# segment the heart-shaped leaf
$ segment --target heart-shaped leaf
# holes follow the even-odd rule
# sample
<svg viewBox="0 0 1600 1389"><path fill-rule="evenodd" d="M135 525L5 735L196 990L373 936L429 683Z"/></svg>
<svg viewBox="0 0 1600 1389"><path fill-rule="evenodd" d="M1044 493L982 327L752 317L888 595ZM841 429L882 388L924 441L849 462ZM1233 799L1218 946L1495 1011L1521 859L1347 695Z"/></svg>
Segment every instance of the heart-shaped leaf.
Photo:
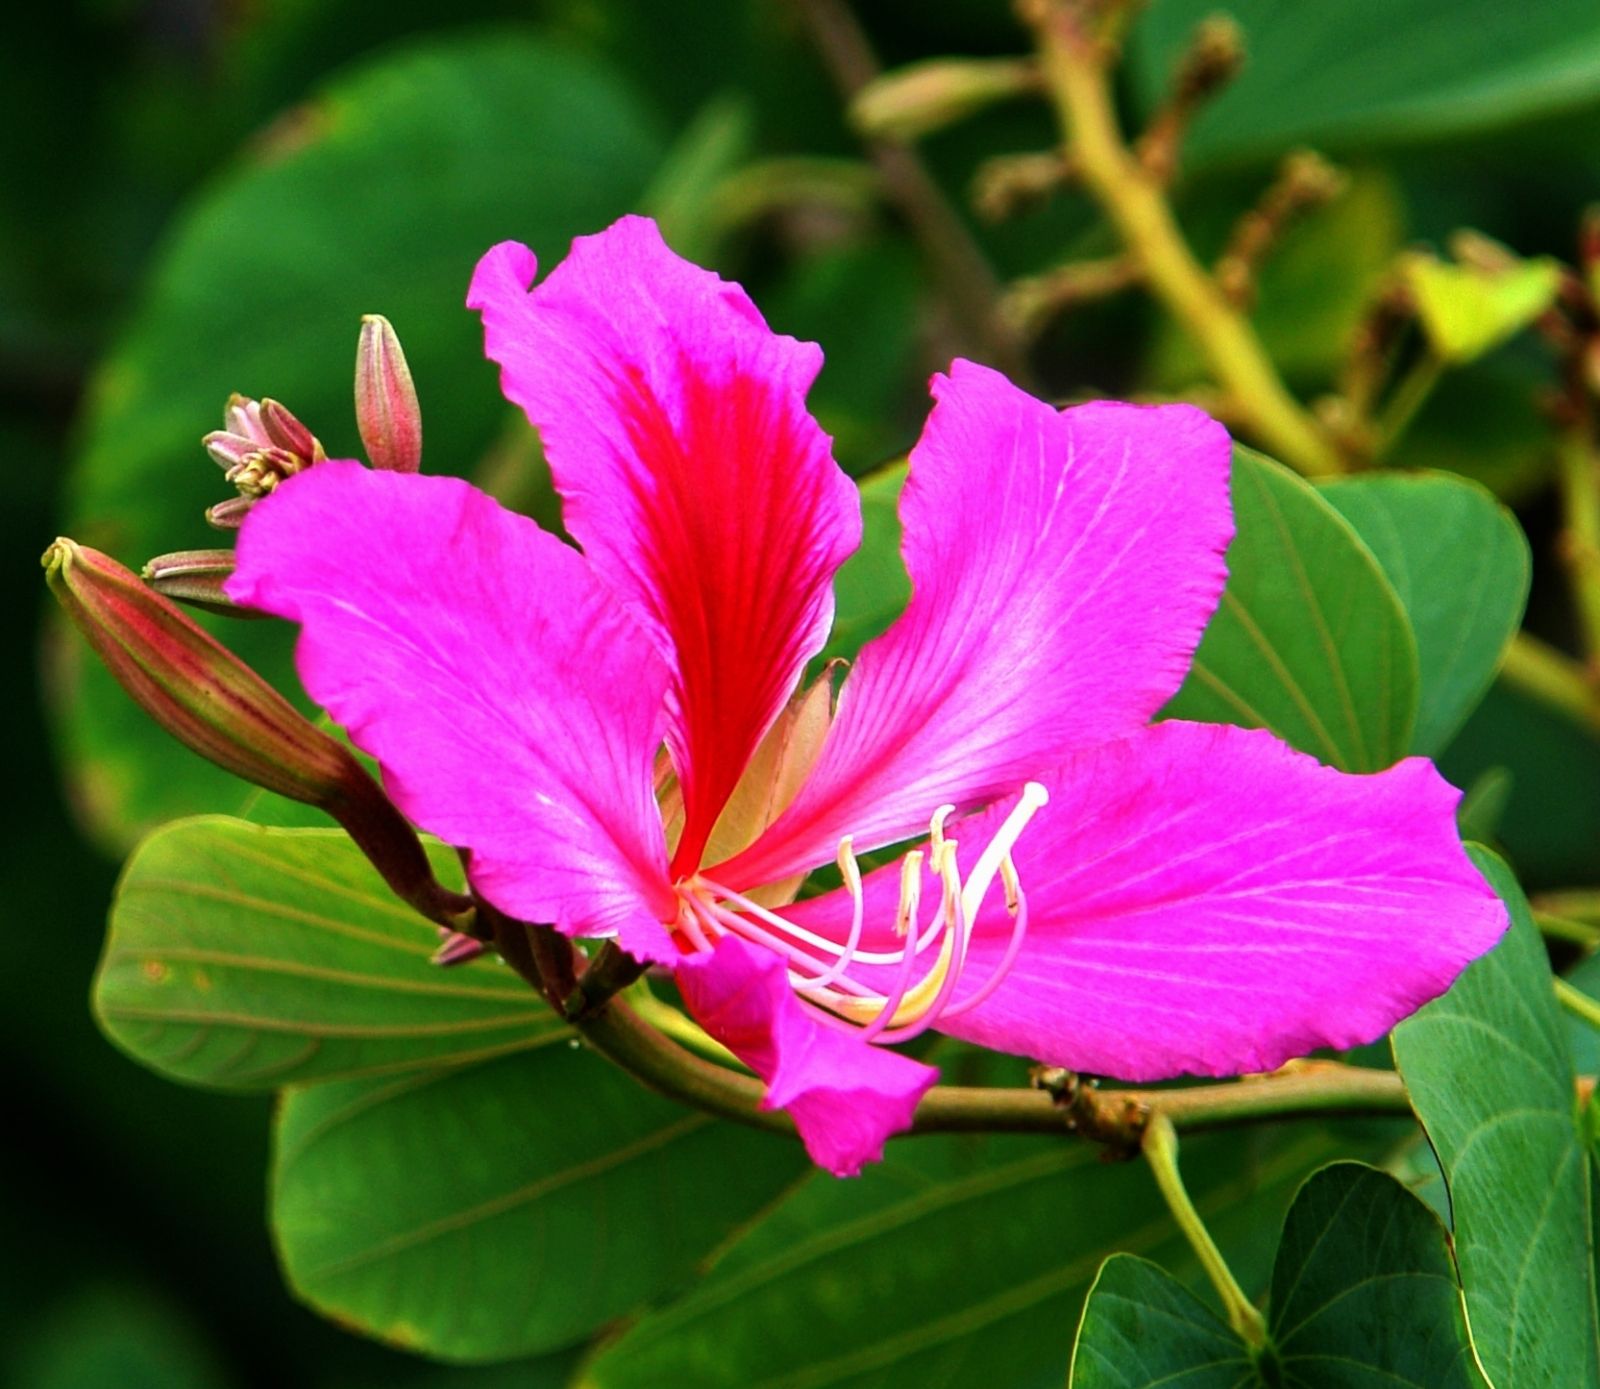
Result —
<svg viewBox="0 0 1600 1389"><path fill-rule="evenodd" d="M1187 1389L1388 1389L1401 1385L1440 1389L1483 1389L1468 1338L1446 1235L1436 1216L1392 1177L1359 1163L1337 1163L1315 1174L1304 1184L1288 1213L1273 1272L1266 1347L1255 1354L1214 1312L1157 1265L1119 1253L1106 1262L1086 1303L1072 1362L1071 1389L1150 1389L1181 1384Z"/></svg>

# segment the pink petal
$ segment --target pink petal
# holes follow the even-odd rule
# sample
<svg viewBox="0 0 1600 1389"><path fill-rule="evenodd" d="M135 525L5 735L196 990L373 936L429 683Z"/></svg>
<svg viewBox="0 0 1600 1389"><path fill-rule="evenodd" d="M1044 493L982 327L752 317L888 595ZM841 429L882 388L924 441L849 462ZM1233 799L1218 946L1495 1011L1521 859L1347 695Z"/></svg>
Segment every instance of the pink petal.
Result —
<svg viewBox="0 0 1600 1389"><path fill-rule="evenodd" d="M825 637L832 618L831 575L860 540L859 495L833 462L827 438L804 408L804 397L822 363L818 347L771 333L743 290L676 257L663 243L653 221L630 216L599 235L576 240L570 256L530 293L536 260L524 246L504 242L481 259L467 301L483 312L488 355L502 365L502 388L540 430L571 534L657 639L673 666L667 737L686 794L686 827L675 858L676 871L691 871L749 756Z"/></svg>
<svg viewBox="0 0 1600 1389"><path fill-rule="evenodd" d="M831 1027L808 1014L794 995L783 960L734 936L724 936L710 953L683 957L677 968L676 980L689 1010L710 1035L723 1043L768 1083L763 1108L786 1110L794 1120L811 1158L836 1176L856 1175L864 1163L880 1160L886 1138L909 1127L918 1101L937 1079L937 1070Z"/></svg>
<svg viewBox="0 0 1600 1389"><path fill-rule="evenodd" d="M1228 490L1230 447L1225 430L1193 407L1092 404L1061 411L1039 402L987 368L960 361L932 383L937 404L915 449L901 507L913 599L897 625L864 649L842 692L837 720L808 786L767 835L719 876L750 884L773 879L832 858L839 836L852 832L860 849L916 834L943 801L969 808L1038 776L1076 749L1125 735L1144 724L1178 689L1226 578L1222 556L1233 531Z"/></svg>
<svg viewBox="0 0 1600 1389"><path fill-rule="evenodd" d="M1270 1069L1319 1047L1343 1048L1373 1040L1451 984L1463 967L1492 946L1508 924L1504 908L1472 867L1457 838L1453 812L1459 796L1424 759L1410 759L1374 776L1353 776L1324 767L1263 731L1173 721L1082 754L1044 780L1052 798L1023 833L1015 857L1031 915L1023 952L998 990L971 1012L940 1021L939 1029L983 1045L1083 1071L1142 1082L1187 1073L1222 1075ZM981 985L1010 937L1010 923L996 888L981 914L956 1004ZM841 935L849 903L820 897L786 913L810 928ZM1004 803L951 828L970 865L1007 809ZM891 866L868 881L868 919L892 918L899 868Z"/></svg>
<svg viewBox="0 0 1600 1389"><path fill-rule="evenodd" d="M240 535L237 570L226 586L232 600L302 623L296 662L306 690L380 763L389 794L417 825L471 851L472 880L490 901L519 917L587 935L625 929L624 945L651 958L677 955L660 923L672 915L662 827L652 794L651 770L667 673L646 635L623 613L583 557L459 479L369 471L353 463L329 461L292 478L252 510Z"/></svg>

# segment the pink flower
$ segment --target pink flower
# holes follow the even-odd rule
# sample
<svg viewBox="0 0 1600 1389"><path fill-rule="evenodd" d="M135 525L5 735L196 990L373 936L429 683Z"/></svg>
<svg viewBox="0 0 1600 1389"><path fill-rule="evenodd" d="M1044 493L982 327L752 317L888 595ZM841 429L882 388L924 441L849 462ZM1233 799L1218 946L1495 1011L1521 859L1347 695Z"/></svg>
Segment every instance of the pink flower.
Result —
<svg viewBox="0 0 1600 1389"><path fill-rule="evenodd" d="M1230 444L1223 430L1197 409L1096 404L1058 411L967 361L940 376L901 505L913 599L898 623L864 649L831 711L827 684L791 698L831 625L831 576L860 540L859 498L803 404L821 353L770 331L742 290L673 256L650 221L632 217L586 239L535 290L532 252L502 243L480 261L470 289L507 394L539 428L580 554L458 479L384 473L334 461L290 478L245 521L230 597L302 623L297 662L306 687L382 766L390 794L420 826L469 851L476 889L508 913L580 936L614 936L635 956L671 966L689 1011L760 1075L821 1166L852 1174L908 1122L936 1071L885 1046L929 1027L1041 1061L1133 1080L1266 1069L1313 1048L1366 1042L1443 989L1502 933L1505 913L1464 857L1452 820L1457 794L1421 759L1361 778L1326 769L1262 731L1148 720L1178 688L1225 579ZM838 860L846 886L795 904L801 875ZM921 845L861 881L854 854L909 840Z"/></svg>

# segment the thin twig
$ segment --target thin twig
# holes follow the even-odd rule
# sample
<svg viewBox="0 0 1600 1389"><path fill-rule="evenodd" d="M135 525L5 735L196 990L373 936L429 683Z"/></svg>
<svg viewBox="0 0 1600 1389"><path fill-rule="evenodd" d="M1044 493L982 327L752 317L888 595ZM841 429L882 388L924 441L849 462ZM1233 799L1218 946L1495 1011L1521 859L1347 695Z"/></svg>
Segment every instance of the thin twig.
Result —
<svg viewBox="0 0 1600 1389"><path fill-rule="evenodd" d="M1014 379L1026 383L1031 374L1023 344L999 311L1000 283L982 251L915 152L903 143L880 138L865 143L886 191L929 258L960 328L972 341L977 352ZM869 40L844 0L793 0L842 96L848 101L881 71Z"/></svg>

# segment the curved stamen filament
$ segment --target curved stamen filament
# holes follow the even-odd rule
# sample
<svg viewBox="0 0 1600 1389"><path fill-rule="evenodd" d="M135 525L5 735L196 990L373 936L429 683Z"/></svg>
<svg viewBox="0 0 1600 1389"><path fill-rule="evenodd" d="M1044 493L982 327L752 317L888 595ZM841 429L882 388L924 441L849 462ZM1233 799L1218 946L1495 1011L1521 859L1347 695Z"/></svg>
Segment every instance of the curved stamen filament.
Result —
<svg viewBox="0 0 1600 1389"><path fill-rule="evenodd" d="M941 805L930 819L928 851L912 850L902 859L900 889L893 928L902 945L894 950L862 950L866 895L850 835L840 840L838 864L853 907L844 942L809 930L721 884L697 875L679 888L686 906L679 923L694 949L711 949L716 939L730 931L775 951L789 963L791 982L813 1016L869 1040L889 1044L910 1040L945 1017L957 1017L982 1003L998 989L1020 953L1028 927L1028 906L1011 853L1029 821L1048 800L1043 786L1029 782L963 882L957 859L957 842L945 836L944 824L955 808ZM955 994L966 967L974 924L998 876L1013 925L1004 950L983 983L956 1003ZM929 855L941 882L940 899L925 926L920 923L923 867ZM886 991L871 986L851 974L858 967L894 970ZM918 978L919 961L937 941L937 955Z"/></svg>
<svg viewBox="0 0 1600 1389"><path fill-rule="evenodd" d="M852 836L845 836L840 842L838 862L845 885L852 898L852 921L843 950L833 965L815 978L792 980L796 985L814 989L826 987L844 975L854 961L858 949L864 921L864 895L859 865L852 852Z"/></svg>

